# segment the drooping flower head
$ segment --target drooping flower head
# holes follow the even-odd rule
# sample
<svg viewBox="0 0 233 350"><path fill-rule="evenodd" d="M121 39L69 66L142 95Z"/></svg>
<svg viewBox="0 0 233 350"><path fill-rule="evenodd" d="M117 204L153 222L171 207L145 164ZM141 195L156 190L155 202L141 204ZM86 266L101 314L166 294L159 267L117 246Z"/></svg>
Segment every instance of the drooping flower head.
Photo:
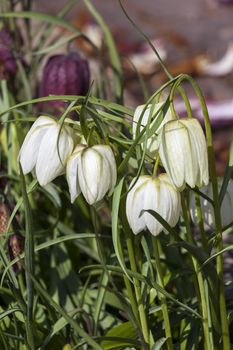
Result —
<svg viewBox="0 0 233 350"><path fill-rule="evenodd" d="M107 193L111 194L115 186L117 177L116 163L113 152L110 146L104 145L97 145L90 147L83 145L77 145L73 153L69 158L67 164L66 174L72 203L75 200L81 192L90 205L94 204L102 199L105 195Z"/></svg>
<svg viewBox="0 0 233 350"><path fill-rule="evenodd" d="M155 178L147 175L143 176L140 176L135 184L128 194L126 202L126 213L129 224L134 234L137 234L146 229L150 231L152 235L157 235L164 230L163 226L149 213L145 212L140 216L142 210L152 210L156 212L173 227L177 224L180 214L181 207L180 206L180 193L175 189L167 175L164 173ZM135 182L134 178L129 187Z"/></svg>
<svg viewBox="0 0 233 350"><path fill-rule="evenodd" d="M46 63L43 70L42 77L40 85L40 97L51 95L86 95L89 87L90 78L90 74L89 67L87 60L81 58L79 54L75 52L71 52L68 54L63 54L51 56ZM41 106L48 106L55 112L63 112L66 105L65 101L58 100L54 101L49 101Z"/></svg>
<svg viewBox="0 0 233 350"><path fill-rule="evenodd" d="M27 174L35 169L35 174L41 186L44 186L53 180L58 176L64 173L67 160L72 152L74 145L74 136L73 131L70 127L65 125L61 127L61 125L51 118L45 116L41 116L36 120L27 134L19 153L19 161L22 167L23 174Z"/></svg>
<svg viewBox="0 0 233 350"><path fill-rule="evenodd" d="M201 187L208 184L209 180L207 149L205 137L199 121L193 118L191 119L183 118L185 119L173 120L168 122L164 125L160 134L161 140L160 142L159 153L162 163L174 186L180 190L184 189L186 183L192 188L196 187Z"/></svg>

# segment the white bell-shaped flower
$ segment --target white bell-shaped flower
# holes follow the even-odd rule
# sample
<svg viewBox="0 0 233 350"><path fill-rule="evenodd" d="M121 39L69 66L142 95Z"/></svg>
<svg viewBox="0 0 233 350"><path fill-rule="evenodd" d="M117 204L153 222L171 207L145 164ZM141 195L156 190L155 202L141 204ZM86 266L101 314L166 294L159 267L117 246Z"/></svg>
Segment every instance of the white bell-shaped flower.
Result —
<svg viewBox="0 0 233 350"><path fill-rule="evenodd" d="M207 146L204 134L200 124L198 120L193 118L189 119L184 119L174 120L170 121L164 125L160 134L161 139L159 153L162 163L172 182L177 189L182 190L185 186L186 182L191 188L197 187L201 187L208 184L209 180L208 162L207 151Z"/></svg>
<svg viewBox="0 0 233 350"><path fill-rule="evenodd" d="M19 160L24 174L28 174L30 172L35 170L36 177L41 186L45 186L58 176L64 173L67 160L72 152L74 146L73 135L73 130L68 126L63 125L62 127L54 119L44 116L40 116L34 123L27 134L19 153Z"/></svg>
<svg viewBox="0 0 233 350"><path fill-rule="evenodd" d="M134 114L133 121L133 137L135 140L136 136L136 132L138 123L141 117L140 128L140 132L144 129L148 122L150 116L152 105L148 105L146 109L145 108L145 104L137 107ZM173 119L170 109L168 109L167 114L163 115L163 119L159 126L154 135L148 138L146 148L149 153L151 153L151 156L154 156L158 150L159 144L158 138L158 134L161 130L163 125L168 121ZM163 105L165 103L156 103L158 104L154 104L153 110L153 114L154 116ZM151 124L150 128L151 127L155 124L158 119L158 117L165 113L161 110L152 121ZM143 112L144 108L146 110Z"/></svg>
<svg viewBox="0 0 233 350"><path fill-rule="evenodd" d="M81 192L85 198L87 202L91 205L101 200L107 192L111 194L115 186L117 178L117 172L116 163L112 149L106 145L97 145L90 147L82 145L77 145L72 155L68 158L66 173L72 204Z"/></svg>
<svg viewBox="0 0 233 350"><path fill-rule="evenodd" d="M224 227L228 225L233 222L233 181L230 180L223 200L221 206L221 212L222 226ZM215 224L214 209L210 201L200 196L201 210L204 223L212 229L215 229ZM197 213L197 209L195 203L195 194L192 192L190 196L190 213L192 220L196 225L198 221ZM213 200L212 184L210 183L209 185L202 188L200 190L202 193L212 200ZM222 184L223 179L218 179L218 191L220 191Z"/></svg>
<svg viewBox="0 0 233 350"><path fill-rule="evenodd" d="M126 213L129 224L134 234L137 234L146 229L150 231L152 235L158 235L165 228L149 213L145 212L140 216L141 210L152 210L158 213L170 226L174 227L177 223L179 219L181 207L180 200L180 194L171 183L171 182L167 174L161 174L155 178L151 176L140 176L134 186L128 193L126 203ZM135 180L133 179L130 186L131 187Z"/></svg>

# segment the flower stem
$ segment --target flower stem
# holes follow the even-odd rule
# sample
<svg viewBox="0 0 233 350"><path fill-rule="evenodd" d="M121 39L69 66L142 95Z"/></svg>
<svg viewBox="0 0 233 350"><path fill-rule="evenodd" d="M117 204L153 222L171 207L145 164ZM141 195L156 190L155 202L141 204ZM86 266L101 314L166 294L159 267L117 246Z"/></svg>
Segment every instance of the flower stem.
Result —
<svg viewBox="0 0 233 350"><path fill-rule="evenodd" d="M146 315L142 299L140 284L139 280L138 279L134 279L135 292L138 306L140 322L141 324L143 336L145 341L147 345L146 349L148 349L149 339L149 333ZM126 241L129 257L130 264L132 272L137 272L137 268L134 251L132 238L131 237L127 237Z"/></svg>
<svg viewBox="0 0 233 350"><path fill-rule="evenodd" d="M166 297L163 295L159 295L161 303L163 316L164 322L165 333L167 340L167 349L169 350L173 350L172 336L170 324L169 315L167 305ZM157 274L158 283L163 289L164 287L164 283L162 271L160 261L160 256L159 252L160 248L160 243L156 237L152 237L153 250L154 250L155 263Z"/></svg>
<svg viewBox="0 0 233 350"><path fill-rule="evenodd" d="M202 321L204 336L204 338L205 350L212 350L211 342L210 340L211 334L211 330L209 330L209 318L208 307L205 290L204 282L203 278L202 273L199 267L200 267L196 259L192 256L192 261L193 265L197 278L199 288L201 305ZM187 235L187 239L189 243L193 244L193 239L190 227L189 213L187 209L183 192L181 192L181 200L182 210L186 228Z"/></svg>
<svg viewBox="0 0 233 350"><path fill-rule="evenodd" d="M160 159L159 154L158 154L156 159L153 171L153 177L154 179L157 175L158 168Z"/></svg>
<svg viewBox="0 0 233 350"><path fill-rule="evenodd" d="M135 318L139 325L140 319L139 321L139 316L137 307L137 303L136 302L134 293L130 282L127 276L124 275L124 281L128 295L129 299L133 312Z"/></svg>
<svg viewBox="0 0 233 350"><path fill-rule="evenodd" d="M138 303L137 296L135 296L136 292L136 287L133 292L133 289L131 283L129 279L125 274L124 276L124 280L128 295L132 309L136 322L139 327L137 327L140 332L139 336L141 337L142 343L145 341L143 332L141 330L141 317L139 313ZM128 255L130 256L130 265L132 270L133 270L132 266L136 269L136 265L134 257L134 253L132 243L130 243L132 233L131 233L126 216L126 211L125 202L123 199L120 206L120 214L122 222L122 224L125 229L124 231L126 239L128 251L132 252ZM121 244L118 249L120 249L120 255L123 256L122 248ZM135 279L134 281L134 287L135 285ZM132 254L133 258L131 258Z"/></svg>

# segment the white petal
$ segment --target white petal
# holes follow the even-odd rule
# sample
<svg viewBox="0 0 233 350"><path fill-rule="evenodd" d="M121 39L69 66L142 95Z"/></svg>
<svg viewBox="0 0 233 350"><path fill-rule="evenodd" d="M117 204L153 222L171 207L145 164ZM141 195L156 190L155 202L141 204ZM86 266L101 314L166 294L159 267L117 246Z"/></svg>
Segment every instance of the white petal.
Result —
<svg viewBox="0 0 233 350"><path fill-rule="evenodd" d="M161 142L159 151L162 162L174 185L179 189L183 189L185 185L185 182L193 188L197 185L199 187L209 183L208 165L207 148L204 134L197 119L187 119L182 119L168 122L163 128L161 134Z"/></svg>
<svg viewBox="0 0 233 350"><path fill-rule="evenodd" d="M103 198L107 193L111 187L111 170L108 161L105 156L101 154L102 158L102 168L100 176L100 180L98 186L98 193L97 202L103 199Z"/></svg>
<svg viewBox="0 0 233 350"><path fill-rule="evenodd" d="M38 158L36 164L36 175L39 182L41 186L44 186L63 173L64 173L65 168L68 157L72 154L73 146L72 129L66 126L63 126L60 132L60 125L56 124L49 128L44 136L39 149Z"/></svg>
<svg viewBox="0 0 233 350"><path fill-rule="evenodd" d="M69 158L67 162L66 173L67 180L69 188L69 190L71 198L71 203L73 203L77 197L78 197L81 192L81 191L78 180L78 159L80 156L80 152L75 152L77 153L73 153Z"/></svg>
<svg viewBox="0 0 233 350"><path fill-rule="evenodd" d="M166 173L159 176L160 182L160 197L161 195L160 202L166 203L166 207L161 215L168 222L171 227L174 227L177 223L179 219L181 211L181 204L180 193L175 189Z"/></svg>
<svg viewBox="0 0 233 350"><path fill-rule="evenodd" d="M145 212L140 218L139 216L141 212L144 208L143 206L145 193L145 189L147 182L150 178L149 176L140 176L137 181L133 188L128 192L126 202L126 213L129 224L134 234L138 234L139 233L146 228L145 219ZM131 181L130 188L135 181L135 178Z"/></svg>
<svg viewBox="0 0 233 350"><path fill-rule="evenodd" d="M165 228L150 213L144 212L140 218L139 217L142 210L152 210L157 213L173 227L178 221L180 214L180 195L177 190L173 187L167 174L161 174L158 178L153 178L150 176L141 176L131 191L127 194L126 208L126 212L129 223L132 229L135 234L139 233L147 227L150 232L154 235L158 235Z"/></svg>
<svg viewBox="0 0 233 350"><path fill-rule="evenodd" d="M152 210L156 212L162 216L161 213L161 206L163 202L164 201L160 202L160 182L158 178L154 179L151 178L151 179L147 184L145 191L145 196L144 200L143 209L148 210ZM154 218L150 213L145 213L145 219L146 225L148 229L151 233L153 235L157 235L163 230L163 226L159 223L159 221Z"/></svg>
<svg viewBox="0 0 233 350"><path fill-rule="evenodd" d="M92 148L98 151L106 160L108 164L109 172L110 186L108 190L110 195L112 193L116 184L117 178L117 171L115 158L112 150L110 146L104 145L96 145L92 147Z"/></svg>
<svg viewBox="0 0 233 350"><path fill-rule="evenodd" d="M86 148L82 153L79 162L79 170L78 174L80 187L83 194L87 202L91 205L102 199L107 192L109 188L110 180L110 172L107 160L96 150L92 147L93 148Z"/></svg>
<svg viewBox="0 0 233 350"><path fill-rule="evenodd" d="M178 222L180 214L180 195L177 190L173 187L167 174L161 174L160 176L147 182L147 185L145 190L144 209L150 209L156 212L169 224L173 227ZM150 213L145 213L145 220L148 230L154 235L158 235L162 231L166 231L162 224L157 220Z"/></svg>
<svg viewBox="0 0 233 350"><path fill-rule="evenodd" d="M196 158L197 164L197 176L195 180L195 185L199 187L201 187L208 184L209 182L208 160L207 151L207 147L205 137L199 121L193 118L191 119L182 120L182 122L188 129L192 151L193 156ZM194 163L193 166L194 168ZM195 186L190 186L193 187Z"/></svg>
<svg viewBox="0 0 233 350"><path fill-rule="evenodd" d="M196 150L194 146L194 141L191 136L189 130L187 127L191 121L192 123L193 119L183 120L184 119L180 120L180 125L184 126L183 138L180 134L181 140L181 146L183 150L184 162L185 182L192 188L194 188L196 184L196 181L198 177L199 170L197 157L196 152Z"/></svg>
<svg viewBox="0 0 233 350"><path fill-rule="evenodd" d="M180 125L179 121L173 121L167 123L163 128L161 132L161 142L159 152L163 165L165 169L172 181L175 186L179 189L183 189L185 185L185 162L184 145L186 148L187 152L189 152L189 144L187 144L187 140L186 129Z"/></svg>
<svg viewBox="0 0 233 350"><path fill-rule="evenodd" d="M42 140L49 127L50 127L55 124L55 121L49 117L41 116L35 121L26 136L23 143L19 153L19 161L22 167L23 174L27 174L32 171L36 164L36 162L38 155L39 148Z"/></svg>

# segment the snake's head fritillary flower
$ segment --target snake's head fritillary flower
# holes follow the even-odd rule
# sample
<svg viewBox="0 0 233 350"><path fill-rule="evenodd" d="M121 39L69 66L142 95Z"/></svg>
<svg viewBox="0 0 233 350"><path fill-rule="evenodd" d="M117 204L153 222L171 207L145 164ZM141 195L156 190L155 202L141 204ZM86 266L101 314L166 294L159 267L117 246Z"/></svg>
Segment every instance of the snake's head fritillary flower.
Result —
<svg viewBox="0 0 233 350"><path fill-rule="evenodd" d="M81 58L79 54L75 52L71 52L68 54L62 54L51 56L46 63L43 70L41 82L40 87L40 97L51 95L80 95L84 96L87 92L89 87L90 78L90 74L89 65L86 59ZM46 105L50 106L53 111L59 112L63 112L66 106L66 102L59 100L55 100L46 102ZM42 105L44 106L44 102Z"/></svg>
<svg viewBox="0 0 233 350"><path fill-rule="evenodd" d="M191 188L200 187L207 185L209 181L208 161L207 152L207 146L204 134L200 124L198 120L193 118L191 119L183 118L185 119L173 120L168 122L164 125L160 134L161 140L159 150L159 154L163 165L172 182L176 188L180 190L184 189L186 182Z"/></svg>
<svg viewBox="0 0 233 350"><path fill-rule="evenodd" d="M42 116L36 120L27 134L19 153L19 161L22 167L23 174L27 174L34 170L37 179L41 186L45 186L57 177L65 172L65 168L68 157L71 155L74 145L74 137L73 130L67 125L62 126L50 117Z"/></svg>
<svg viewBox="0 0 233 350"><path fill-rule="evenodd" d="M126 211L128 222L134 234L137 234L146 229L150 231L152 235L157 235L164 230L163 226L149 213L145 212L141 215L142 210L152 210L158 213L170 226L174 227L177 223L179 219L181 207L180 200L180 194L172 184L167 174L164 173L155 178L150 176L140 176L134 186L128 193L126 203ZM135 182L134 178L129 187Z"/></svg>
<svg viewBox="0 0 233 350"><path fill-rule="evenodd" d="M146 108L146 105L141 105L136 108L133 119L133 136L135 140L136 136L137 127L140 120L140 127L139 131L141 132L146 126L149 120L151 112L152 116L150 128L157 122L158 122L158 118L163 118L154 135L148 138L147 143L146 150L150 153L152 157L155 156L156 152L157 152L159 147L158 134L161 130L163 125L167 122L173 119L170 109L169 108L167 112L164 116L164 111L160 108L162 107L164 103L160 102L162 103L156 103L153 108L153 112L150 110L152 109L152 105L148 105ZM159 109L161 109L160 113Z"/></svg>
<svg viewBox="0 0 233 350"><path fill-rule="evenodd" d="M68 158L66 173L72 203L75 200L81 192L90 205L94 204L102 199L107 193L111 194L112 193L116 183L117 175L116 163L112 149L106 145L97 145L90 147L82 145L77 145L72 155Z"/></svg>

